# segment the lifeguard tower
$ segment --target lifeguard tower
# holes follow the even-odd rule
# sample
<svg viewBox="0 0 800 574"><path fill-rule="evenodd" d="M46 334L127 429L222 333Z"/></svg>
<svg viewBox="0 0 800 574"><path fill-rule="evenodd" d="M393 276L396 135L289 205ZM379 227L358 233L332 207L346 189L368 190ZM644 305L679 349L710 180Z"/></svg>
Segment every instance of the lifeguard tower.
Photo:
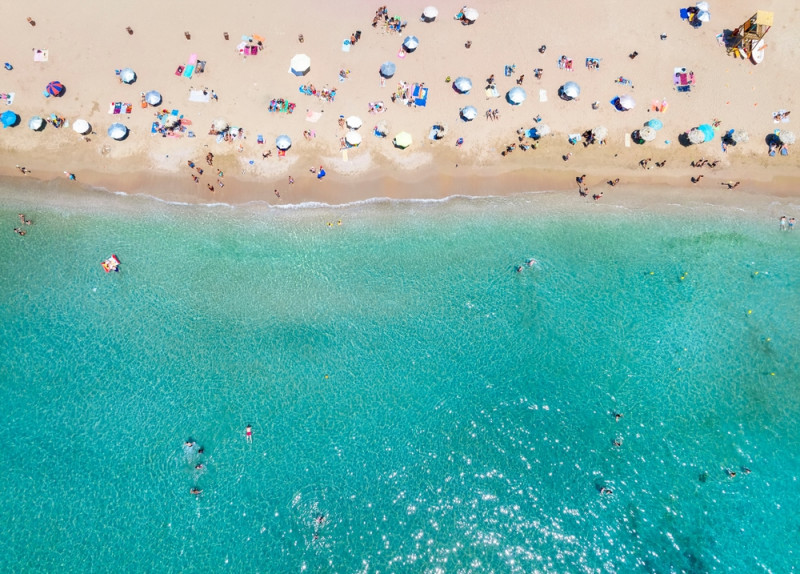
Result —
<svg viewBox="0 0 800 574"><path fill-rule="evenodd" d="M729 43L728 53L743 59L750 58L754 64L760 63L764 57L764 37L773 24L774 14L770 12L758 10L751 18L738 28L734 30Z"/></svg>

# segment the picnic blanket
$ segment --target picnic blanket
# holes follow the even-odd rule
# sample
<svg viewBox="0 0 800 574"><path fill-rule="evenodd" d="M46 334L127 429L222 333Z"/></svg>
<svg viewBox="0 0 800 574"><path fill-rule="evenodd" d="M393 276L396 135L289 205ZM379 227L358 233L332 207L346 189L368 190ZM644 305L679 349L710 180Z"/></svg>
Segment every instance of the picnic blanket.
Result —
<svg viewBox="0 0 800 574"><path fill-rule="evenodd" d="M33 49L33 60L36 62L44 62L48 61L49 57L49 50L45 49Z"/></svg>
<svg viewBox="0 0 800 574"><path fill-rule="evenodd" d="M205 94L203 90L190 90L189 101L195 102L208 103L211 97L209 93L206 92Z"/></svg>
<svg viewBox="0 0 800 574"><path fill-rule="evenodd" d="M108 113L110 114L117 115L123 113L128 114L132 113L133 107L131 103L115 102L110 102Z"/></svg>

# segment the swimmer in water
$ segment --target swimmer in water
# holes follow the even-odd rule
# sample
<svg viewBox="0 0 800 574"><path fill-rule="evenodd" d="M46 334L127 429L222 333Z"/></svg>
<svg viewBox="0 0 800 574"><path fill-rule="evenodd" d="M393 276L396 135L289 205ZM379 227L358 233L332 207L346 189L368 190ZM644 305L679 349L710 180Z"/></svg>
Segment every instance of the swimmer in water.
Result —
<svg viewBox="0 0 800 574"><path fill-rule="evenodd" d="M611 495L613 494L613 490L609 488L605 487L601 487L600 492L601 495Z"/></svg>
<svg viewBox="0 0 800 574"><path fill-rule="evenodd" d="M201 494L202 492L202 490L198 488L195 487L190 490L190 492L191 494L196 495L196 496Z"/></svg>
<svg viewBox="0 0 800 574"><path fill-rule="evenodd" d="M725 471L728 477L731 478L735 477L737 473L734 471L729 470L731 469L726 469Z"/></svg>
<svg viewBox="0 0 800 574"><path fill-rule="evenodd" d="M248 443L252 443L252 429L251 425L248 424L246 428L246 440Z"/></svg>
<svg viewBox="0 0 800 574"><path fill-rule="evenodd" d="M620 413L615 412L611 414L614 416L615 420L615 422L619 421L620 417L621 419L623 415Z"/></svg>
<svg viewBox="0 0 800 574"><path fill-rule="evenodd" d="M187 440L184 445L185 447L190 448L194 446L194 442L190 440Z"/></svg>
<svg viewBox="0 0 800 574"><path fill-rule="evenodd" d="M195 466L196 471L197 470L201 470L205 469L205 466L201 463L200 463Z"/></svg>
<svg viewBox="0 0 800 574"><path fill-rule="evenodd" d="M527 260L527 266L530 267L531 267L537 263L537 262L535 259L531 258Z"/></svg>
<svg viewBox="0 0 800 574"><path fill-rule="evenodd" d="M517 266L516 268L516 272L519 273L521 273L523 271L523 267L521 266Z"/></svg>
<svg viewBox="0 0 800 574"><path fill-rule="evenodd" d="M622 439L620 436L613 441L613 445L616 447L621 447L622 445Z"/></svg>

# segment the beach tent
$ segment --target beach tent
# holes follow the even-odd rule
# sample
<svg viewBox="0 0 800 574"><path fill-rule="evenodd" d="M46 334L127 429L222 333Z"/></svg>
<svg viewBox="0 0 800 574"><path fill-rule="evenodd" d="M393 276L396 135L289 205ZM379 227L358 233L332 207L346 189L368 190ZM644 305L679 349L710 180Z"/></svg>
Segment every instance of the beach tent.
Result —
<svg viewBox="0 0 800 574"><path fill-rule="evenodd" d="M385 61L380 67L380 75L386 78L391 78L395 74L396 70L396 63L389 61Z"/></svg>
<svg viewBox="0 0 800 574"><path fill-rule="evenodd" d="M118 141L123 139L127 136L128 132L128 128L124 125L120 123L113 123L109 128L107 133L109 137Z"/></svg>
<svg viewBox="0 0 800 574"><path fill-rule="evenodd" d="M650 127L657 131L663 128L663 123L658 119L650 119L645 125Z"/></svg>
<svg viewBox="0 0 800 574"><path fill-rule="evenodd" d="M655 129L648 126L644 126L638 130L638 134L640 139L646 142L652 141L656 139L657 133Z"/></svg>
<svg viewBox="0 0 800 574"><path fill-rule="evenodd" d="M28 126L31 130L38 131L42 129L46 123L40 116L34 116L28 121Z"/></svg>
<svg viewBox="0 0 800 574"><path fill-rule="evenodd" d="M404 40L402 46L405 51L410 53L416 50L419 45L419 39L415 36L407 36Z"/></svg>
<svg viewBox="0 0 800 574"><path fill-rule="evenodd" d="M286 150L290 148L292 144L292 142L288 135L279 135L276 139L275 143L277 148L280 150Z"/></svg>
<svg viewBox="0 0 800 574"><path fill-rule="evenodd" d="M74 122L72 127L74 131L80 134L85 134L91 130L91 126L85 119L79 119Z"/></svg>
<svg viewBox="0 0 800 574"><path fill-rule="evenodd" d="M464 19L471 23L473 23L478 19L479 15L478 11L473 8L465 8L462 12Z"/></svg>
<svg viewBox="0 0 800 574"><path fill-rule="evenodd" d="M136 75L133 69L129 68L124 68L126 69L121 70L119 76L121 81L126 84L132 84L136 79Z"/></svg>
<svg viewBox="0 0 800 574"><path fill-rule="evenodd" d="M346 119L346 126L351 129L358 130L362 125L362 121L359 117L355 116L351 116Z"/></svg>
<svg viewBox="0 0 800 574"><path fill-rule="evenodd" d="M65 89L64 85L59 81L53 81L48 83L45 90L48 95L56 97L60 96L64 93Z"/></svg>
<svg viewBox="0 0 800 574"><path fill-rule="evenodd" d="M2 122L3 128L11 127L15 125L19 120L19 116L14 112L10 110L7 110L0 115L0 122Z"/></svg>
<svg viewBox="0 0 800 574"><path fill-rule="evenodd" d="M358 146L362 140L362 136L357 132L353 131L349 131L345 136L345 140L349 145L354 146Z"/></svg>
<svg viewBox="0 0 800 574"><path fill-rule="evenodd" d="M212 127L214 131L219 132L223 132L227 130L229 126L228 122L221 118L216 118L212 123Z"/></svg>
<svg viewBox="0 0 800 574"><path fill-rule="evenodd" d="M509 103L513 105L518 105L525 101L527 94L521 87L518 86L513 88L507 93L506 97Z"/></svg>
<svg viewBox="0 0 800 574"><path fill-rule="evenodd" d="M790 145L794 144L796 140L793 132L785 130L777 130L776 134L781 143L786 145Z"/></svg>
<svg viewBox="0 0 800 574"><path fill-rule="evenodd" d="M310 57L305 54L297 54L291 59L289 73L298 76L303 76L307 74L310 70Z"/></svg>
<svg viewBox="0 0 800 574"><path fill-rule="evenodd" d="M438 15L438 9L433 6L428 6L423 10L421 20L425 22L433 22Z"/></svg>
<svg viewBox="0 0 800 574"><path fill-rule="evenodd" d="M156 106L160 104L162 100L161 94L156 91L152 90L145 93L145 100L149 105Z"/></svg>
<svg viewBox="0 0 800 574"><path fill-rule="evenodd" d="M477 117L478 113L477 109L473 106L468 106L460 109L460 116L466 121L472 121Z"/></svg>
<svg viewBox="0 0 800 574"><path fill-rule="evenodd" d="M408 147L412 144L412 137L409 133L405 132L401 132L396 135L393 141L394 145L400 149L404 149Z"/></svg>
<svg viewBox="0 0 800 574"><path fill-rule="evenodd" d="M572 100L578 98L580 94L580 88L578 84L571 81L566 83L560 88L559 93L560 97L565 100Z"/></svg>
<svg viewBox="0 0 800 574"><path fill-rule="evenodd" d="M459 77L453 82L453 86L456 91L462 94L467 94L472 88L472 83L470 79L466 77Z"/></svg>

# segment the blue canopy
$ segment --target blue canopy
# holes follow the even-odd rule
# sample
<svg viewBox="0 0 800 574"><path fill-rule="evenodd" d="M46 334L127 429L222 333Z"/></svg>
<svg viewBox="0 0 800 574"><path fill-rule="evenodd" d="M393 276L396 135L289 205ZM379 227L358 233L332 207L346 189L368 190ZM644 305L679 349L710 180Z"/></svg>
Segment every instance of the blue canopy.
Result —
<svg viewBox="0 0 800 574"><path fill-rule="evenodd" d="M382 64L380 68L380 75L386 78L391 78L395 74L396 70L396 63L389 61L387 61Z"/></svg>
<svg viewBox="0 0 800 574"><path fill-rule="evenodd" d="M651 119L645 124L650 127L651 127L656 130L660 130L663 126L663 123L658 119Z"/></svg>
<svg viewBox="0 0 800 574"><path fill-rule="evenodd" d="M697 129L703 133L705 142L711 141L714 137L715 134L712 126L708 124L701 124Z"/></svg>
<svg viewBox="0 0 800 574"><path fill-rule="evenodd" d="M12 126L17 122L19 118L17 114L11 110L7 110L0 115L0 121L2 122L3 128L7 127Z"/></svg>

